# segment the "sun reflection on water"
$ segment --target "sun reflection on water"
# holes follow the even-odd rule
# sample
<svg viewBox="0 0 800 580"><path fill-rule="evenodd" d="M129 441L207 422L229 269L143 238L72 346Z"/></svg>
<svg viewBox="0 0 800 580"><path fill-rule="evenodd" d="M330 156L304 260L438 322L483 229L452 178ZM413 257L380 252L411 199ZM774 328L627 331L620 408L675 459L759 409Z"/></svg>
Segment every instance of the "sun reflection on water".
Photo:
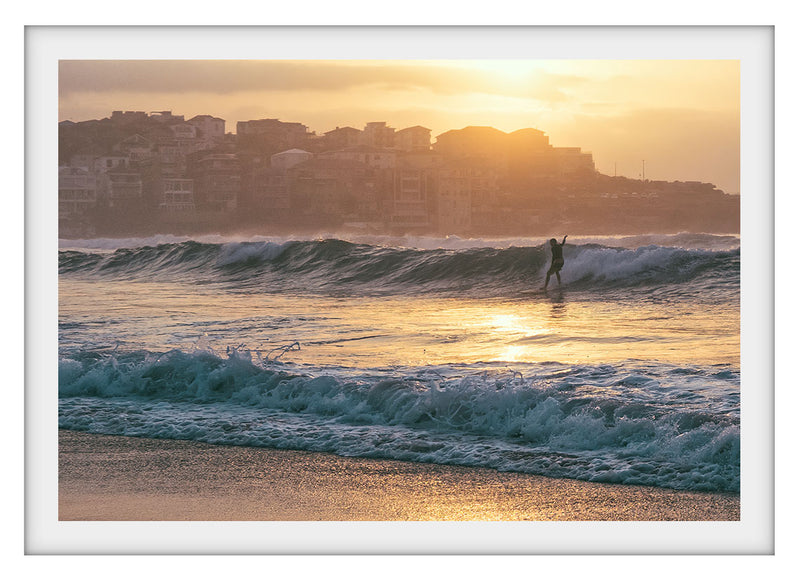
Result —
<svg viewBox="0 0 800 580"><path fill-rule="evenodd" d="M60 340L63 348L95 342L112 345L117 341L155 351L177 349L192 351L202 337L215 352L225 353L227 347L243 345L250 349L263 349L298 342L301 347L286 357L299 364L369 367L392 365L509 362L611 363L627 359L656 360L667 362L736 363L739 356L738 309L709 311L661 304L599 302L558 293L530 300L418 297L362 297L355 301L323 296L221 293L200 286L188 290L171 284L78 281L65 279L60 282L60 318L64 323Z"/></svg>

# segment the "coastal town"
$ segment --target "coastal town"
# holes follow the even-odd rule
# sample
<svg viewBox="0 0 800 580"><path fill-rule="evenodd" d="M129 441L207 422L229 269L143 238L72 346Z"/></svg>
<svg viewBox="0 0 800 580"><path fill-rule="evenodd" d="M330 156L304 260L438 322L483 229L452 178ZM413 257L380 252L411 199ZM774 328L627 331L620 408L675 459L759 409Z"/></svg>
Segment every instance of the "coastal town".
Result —
<svg viewBox="0 0 800 580"><path fill-rule="evenodd" d="M227 132L225 119L203 114L187 119L170 111L114 111L105 119L59 123L59 237L246 232L265 234L346 231L370 233L460 235L464 236L543 235L565 231L602 235L691 231L734 233L739 231L739 196L726 193L709 183L653 180L605 175L596 170L592 154L577 147L553 147L544 131L528 127L508 133L489 126L469 126L432 136L429 128L418 126L396 129L383 122L369 122L361 129L345 126L320 134L300 123L268 118L236 122L236 133Z"/></svg>

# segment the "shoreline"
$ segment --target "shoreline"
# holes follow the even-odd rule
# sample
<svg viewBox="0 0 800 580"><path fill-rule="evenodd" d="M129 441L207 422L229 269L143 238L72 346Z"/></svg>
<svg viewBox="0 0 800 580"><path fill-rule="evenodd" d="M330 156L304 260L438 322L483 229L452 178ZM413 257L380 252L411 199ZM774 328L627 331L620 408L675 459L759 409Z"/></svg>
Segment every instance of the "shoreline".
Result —
<svg viewBox="0 0 800 580"><path fill-rule="evenodd" d="M679 491L652 487L594 483L479 468L345 457L324 453L262 448L212 445L193 441L139 438L58 430L59 482L59 521L739 521L741 498L736 494Z"/></svg>

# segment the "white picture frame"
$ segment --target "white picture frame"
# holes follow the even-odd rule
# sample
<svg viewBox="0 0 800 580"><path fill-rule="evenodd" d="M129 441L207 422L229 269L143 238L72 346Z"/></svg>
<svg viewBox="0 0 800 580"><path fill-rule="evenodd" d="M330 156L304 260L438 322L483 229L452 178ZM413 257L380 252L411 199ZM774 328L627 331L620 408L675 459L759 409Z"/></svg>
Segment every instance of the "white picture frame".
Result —
<svg viewBox="0 0 800 580"><path fill-rule="evenodd" d="M25 30L26 98L26 325L26 552L30 554L208 553L309 554L770 554L774 549L774 423L773 264L763 256L773 256L774 152L773 148L774 80L773 30L770 26L646 27L340 27L121 27L31 27ZM737 522L554 522L461 523L329 522L59 522L57 516L57 461L56 434L57 209L52 192L56 191L57 125L57 63L59 59L200 58L321 58L361 58L367 51L370 58L479 58L527 55L537 58L627 58L736 58L742 63L742 134L742 455L741 520ZM397 43L398 39L414 36L414 43Z"/></svg>

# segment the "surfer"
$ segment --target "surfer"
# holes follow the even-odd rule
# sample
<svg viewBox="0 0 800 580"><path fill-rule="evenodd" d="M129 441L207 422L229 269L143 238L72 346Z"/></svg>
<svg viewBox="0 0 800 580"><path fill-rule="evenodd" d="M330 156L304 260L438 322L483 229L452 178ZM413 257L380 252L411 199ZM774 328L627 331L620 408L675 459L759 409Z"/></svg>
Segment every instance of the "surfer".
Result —
<svg viewBox="0 0 800 580"><path fill-rule="evenodd" d="M552 255L551 265L546 275L546 279L544 289L547 288L551 275L555 272L559 285L561 284L560 271L564 264L563 253L563 249L567 236L565 235L560 245L555 238L550 239L550 243Z"/></svg>

